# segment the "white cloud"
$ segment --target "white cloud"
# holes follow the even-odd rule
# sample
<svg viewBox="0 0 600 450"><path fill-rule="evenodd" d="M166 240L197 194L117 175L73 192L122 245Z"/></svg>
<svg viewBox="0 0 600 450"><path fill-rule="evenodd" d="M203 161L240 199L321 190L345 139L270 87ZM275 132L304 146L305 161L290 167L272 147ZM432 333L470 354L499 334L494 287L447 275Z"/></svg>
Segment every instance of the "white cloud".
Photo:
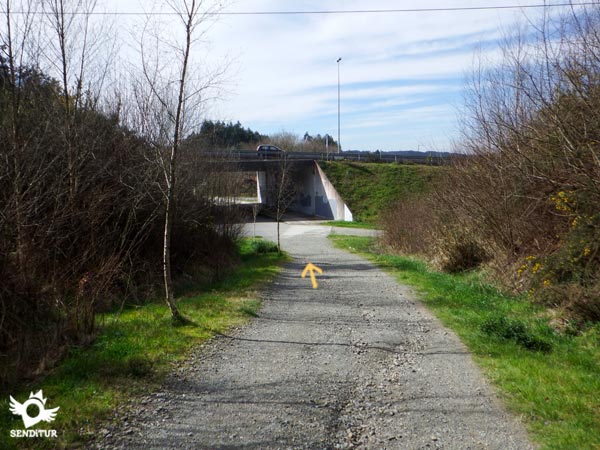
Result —
<svg viewBox="0 0 600 450"><path fill-rule="evenodd" d="M235 120L262 132L271 132L283 129L337 134L337 58L342 57L341 69L343 126L342 131L345 148L357 148L369 141L370 148L393 149L414 147L417 139L439 141L443 147L453 138L454 106L459 100L460 80L471 65L474 50L480 41L492 42L502 36L502 29L506 29L522 18L522 12L513 10L366 14L284 15L254 15L222 16L210 31L210 52L198 53L199 59L196 64L211 64L227 55L237 55L235 78L229 89L233 92L212 110L223 119ZM240 0L228 6L227 11L322 10L346 10L448 7L450 2L441 0L399 1L389 0L333 0L311 1ZM488 0L484 6L504 5L517 2L523 5L540 2L533 0ZM139 10L135 0L119 1L119 10ZM450 3L454 7L482 5L476 0L457 0ZM484 45L483 50L494 61L497 51ZM378 129L372 137L355 133L359 129L364 133ZM527 10L529 16L537 14L532 10Z"/></svg>

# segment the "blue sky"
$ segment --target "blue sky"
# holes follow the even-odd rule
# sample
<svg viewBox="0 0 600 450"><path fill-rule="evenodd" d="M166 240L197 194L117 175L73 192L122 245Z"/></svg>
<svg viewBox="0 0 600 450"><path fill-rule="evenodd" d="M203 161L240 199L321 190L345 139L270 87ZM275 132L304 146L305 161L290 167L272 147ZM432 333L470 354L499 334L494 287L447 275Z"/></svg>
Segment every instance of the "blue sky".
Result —
<svg viewBox="0 0 600 450"><path fill-rule="evenodd" d="M287 131L302 135L306 132L337 135L337 58L341 56L341 141L343 149L379 150L448 150L458 135L457 115L460 110L465 76L472 67L476 51L492 62L498 53L497 41L526 17L533 21L542 10L504 10L359 14L290 15L222 15L211 28L206 43L210 49L197 53L196 64L204 64L209 58L212 63L226 59L231 61L224 90L206 113L208 118L240 122L244 125L265 134ZM460 0L305 0L239 0L226 5L225 12L254 11L344 10L524 5L539 4L540 0L490 0L486 1ZM114 2L108 10L137 11L148 4L134 0Z"/></svg>

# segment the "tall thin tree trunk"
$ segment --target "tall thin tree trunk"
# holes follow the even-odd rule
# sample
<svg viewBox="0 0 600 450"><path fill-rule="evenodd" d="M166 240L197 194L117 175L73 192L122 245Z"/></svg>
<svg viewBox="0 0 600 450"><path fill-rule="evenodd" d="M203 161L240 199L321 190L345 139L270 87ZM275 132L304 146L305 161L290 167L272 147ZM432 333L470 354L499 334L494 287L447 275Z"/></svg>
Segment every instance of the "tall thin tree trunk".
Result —
<svg viewBox="0 0 600 450"><path fill-rule="evenodd" d="M179 80L178 97L174 125L174 132L167 176L167 191L165 209L164 243L163 248L163 266L165 290L165 300L170 310L172 319L179 322L183 319L175 304L172 281L171 256L171 246L173 223L176 214L175 201L176 177L177 159L183 125L183 111L185 100L185 92L187 72L192 40L192 35L197 12L196 1L192 0L190 8L186 8L185 22L186 32L186 39L181 70L181 76Z"/></svg>
<svg viewBox="0 0 600 450"><path fill-rule="evenodd" d="M280 220L278 216L277 221L277 244L278 252L281 252L281 248L280 233Z"/></svg>
<svg viewBox="0 0 600 450"><path fill-rule="evenodd" d="M6 48L8 59L9 70L11 99L10 106L10 117L11 123L10 144L13 156L13 168L14 172L13 185L13 191L15 210L16 252L19 275L24 274L24 242L23 225L22 192L21 188L22 178L20 160L21 149L19 135L19 98L17 84L17 77L15 63L15 56L13 50L13 42L11 20L11 2L6 0L6 21L7 31Z"/></svg>
<svg viewBox="0 0 600 450"><path fill-rule="evenodd" d="M66 14L64 0L58 0L53 3L53 8L52 12L55 30L57 35L60 52L60 58L63 95L64 99L64 138L68 162L69 198L69 206L73 216L75 208L75 200L77 188L76 157L76 151L73 144L72 133L72 101L69 83L69 70L67 50L67 33Z"/></svg>
<svg viewBox="0 0 600 450"><path fill-rule="evenodd" d="M174 321L181 321L182 318L175 304L172 282L171 259L171 239L174 210L173 199L173 193L170 186L167 193L165 217L164 237L163 246L163 268L165 292L167 304L170 310L171 316Z"/></svg>

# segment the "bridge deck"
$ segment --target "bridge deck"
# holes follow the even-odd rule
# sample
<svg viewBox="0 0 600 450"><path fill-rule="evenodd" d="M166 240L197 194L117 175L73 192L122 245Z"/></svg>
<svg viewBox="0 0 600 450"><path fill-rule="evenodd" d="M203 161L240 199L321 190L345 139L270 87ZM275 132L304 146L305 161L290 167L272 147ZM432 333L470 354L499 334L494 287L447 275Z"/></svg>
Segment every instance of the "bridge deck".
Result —
<svg viewBox="0 0 600 450"><path fill-rule="evenodd" d="M238 171L242 172L263 171L280 167L282 163L282 159L269 159L263 160L259 159L251 160L232 160L216 160L210 161L207 163L223 171L234 172ZM285 162L295 168L298 167L308 167L314 165L314 160L310 159L290 159Z"/></svg>

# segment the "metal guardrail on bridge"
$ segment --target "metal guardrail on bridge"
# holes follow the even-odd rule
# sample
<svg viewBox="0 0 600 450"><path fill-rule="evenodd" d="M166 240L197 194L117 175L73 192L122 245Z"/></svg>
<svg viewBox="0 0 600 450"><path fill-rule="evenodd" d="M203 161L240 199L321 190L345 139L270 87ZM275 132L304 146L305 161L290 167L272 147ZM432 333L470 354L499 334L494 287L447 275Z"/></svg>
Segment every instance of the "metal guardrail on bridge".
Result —
<svg viewBox="0 0 600 450"><path fill-rule="evenodd" d="M391 163L413 163L433 165L441 165L446 164L449 160L449 154L433 154L425 153L418 155L412 153L404 155L400 154L386 154L385 152L359 153L344 152L340 153L308 152L285 152L285 158L292 160L342 161L382 162ZM256 151L248 150L232 150L230 151L213 151L201 152L207 156L218 159L236 160L243 161L253 161L276 160L280 159L280 155L272 153L260 153Z"/></svg>

